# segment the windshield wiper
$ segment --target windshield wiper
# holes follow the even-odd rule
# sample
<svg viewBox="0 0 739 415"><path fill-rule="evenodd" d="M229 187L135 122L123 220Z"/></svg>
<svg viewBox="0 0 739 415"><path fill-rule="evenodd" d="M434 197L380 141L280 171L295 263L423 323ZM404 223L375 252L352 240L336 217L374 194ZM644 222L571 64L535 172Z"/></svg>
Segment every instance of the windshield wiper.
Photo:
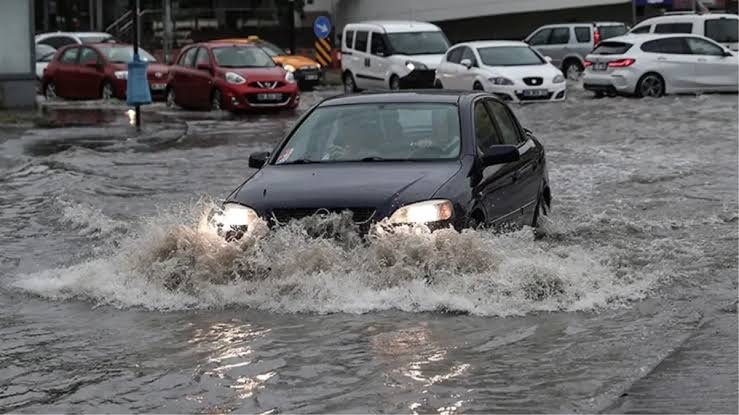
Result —
<svg viewBox="0 0 739 415"><path fill-rule="evenodd" d="M296 159L298 160L289 161L291 162L278 163L278 165L283 165L302 164L308 164L315 163L314 161L306 159Z"/></svg>
<svg viewBox="0 0 739 415"><path fill-rule="evenodd" d="M390 162L407 161L406 159L390 158L385 158L378 156L371 156L360 159L361 162L368 162L377 161Z"/></svg>

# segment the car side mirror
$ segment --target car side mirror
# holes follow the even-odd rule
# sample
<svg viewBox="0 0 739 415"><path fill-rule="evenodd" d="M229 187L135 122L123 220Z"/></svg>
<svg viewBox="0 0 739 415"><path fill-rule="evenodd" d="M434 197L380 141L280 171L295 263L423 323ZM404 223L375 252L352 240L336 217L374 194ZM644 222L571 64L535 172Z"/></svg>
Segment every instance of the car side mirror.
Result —
<svg viewBox="0 0 739 415"><path fill-rule="evenodd" d="M520 157L520 155L517 147L513 145L493 145L484 152L481 158L484 167L518 161Z"/></svg>
<svg viewBox="0 0 739 415"><path fill-rule="evenodd" d="M197 63L196 69L210 72L211 70L211 65L206 63L199 63L198 65Z"/></svg>
<svg viewBox="0 0 739 415"><path fill-rule="evenodd" d="M472 66L472 61L469 59L462 59L460 62L460 64L464 66L468 69L470 69Z"/></svg>
<svg viewBox="0 0 739 415"><path fill-rule="evenodd" d="M549 56L545 56L544 58L547 63L551 63L552 62L552 58Z"/></svg>
<svg viewBox="0 0 739 415"><path fill-rule="evenodd" d="M270 152L256 152L251 154L250 154L249 158L248 163L249 168L261 169L266 163L270 155Z"/></svg>

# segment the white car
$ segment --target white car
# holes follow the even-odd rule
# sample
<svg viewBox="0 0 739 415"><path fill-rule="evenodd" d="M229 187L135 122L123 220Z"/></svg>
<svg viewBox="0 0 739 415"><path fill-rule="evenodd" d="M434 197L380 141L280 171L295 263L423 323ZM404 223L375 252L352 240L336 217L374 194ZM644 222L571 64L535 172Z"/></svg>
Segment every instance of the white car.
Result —
<svg viewBox="0 0 739 415"><path fill-rule="evenodd" d="M439 27L429 23L409 21L369 21L360 23L352 23L345 26L342 36L342 76L345 92L350 93L366 89L381 90L394 90L412 88L433 88L434 72L449 46L448 40Z"/></svg>
<svg viewBox="0 0 739 415"><path fill-rule="evenodd" d="M583 85L585 89L595 92L597 97L606 94L633 94L639 96L657 97L673 93L716 92L737 92L739 80L739 61L736 54L713 41L704 37L695 35L626 35L603 42L586 57Z"/></svg>
<svg viewBox="0 0 739 415"><path fill-rule="evenodd" d="M79 44L84 44L101 43L114 41L114 37L110 34L102 32L52 32L35 35L35 44L44 44L52 47L58 49L68 45Z"/></svg>
<svg viewBox="0 0 739 415"><path fill-rule="evenodd" d="M50 46L43 44L35 44L35 59L36 61L35 66L36 66L35 70L36 76L39 81L43 78L43 72L56 53L56 49Z"/></svg>
<svg viewBox="0 0 739 415"><path fill-rule="evenodd" d="M562 101L566 99L566 82L562 72L550 63L550 59L542 55L526 43L517 41L477 41L455 45L448 51L436 72L435 87L440 88L462 90L484 90L492 93L502 100L512 102L543 101Z"/></svg>
<svg viewBox="0 0 739 415"><path fill-rule="evenodd" d="M650 18L641 22L631 29L630 34L693 34L705 36L735 51L739 48L739 16L732 14L718 14L708 13L706 14L671 14Z"/></svg>

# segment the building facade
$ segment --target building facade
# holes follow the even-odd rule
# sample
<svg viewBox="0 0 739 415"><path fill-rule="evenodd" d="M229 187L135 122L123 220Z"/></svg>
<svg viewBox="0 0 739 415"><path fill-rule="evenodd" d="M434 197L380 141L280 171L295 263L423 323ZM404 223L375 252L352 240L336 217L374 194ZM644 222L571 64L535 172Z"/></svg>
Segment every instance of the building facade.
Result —
<svg viewBox="0 0 739 415"><path fill-rule="evenodd" d="M0 87L0 108L34 107L35 103L35 88L36 90L33 33L34 35L34 10L32 0L0 0L0 25L3 29L0 38Z"/></svg>

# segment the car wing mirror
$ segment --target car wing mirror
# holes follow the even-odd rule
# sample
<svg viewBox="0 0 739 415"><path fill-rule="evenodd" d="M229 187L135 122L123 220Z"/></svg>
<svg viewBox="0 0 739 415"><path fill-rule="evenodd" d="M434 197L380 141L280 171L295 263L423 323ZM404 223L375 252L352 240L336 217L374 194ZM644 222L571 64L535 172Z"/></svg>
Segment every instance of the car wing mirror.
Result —
<svg viewBox="0 0 739 415"><path fill-rule="evenodd" d="M730 57L734 56L733 53L727 50L724 50L723 55L725 57Z"/></svg>
<svg viewBox="0 0 739 415"><path fill-rule="evenodd" d="M460 64L464 66L468 69L470 69L472 66L472 61L469 59L462 59L460 62Z"/></svg>
<svg viewBox="0 0 739 415"><path fill-rule="evenodd" d="M250 154L249 158L248 163L249 168L261 169L266 163L270 155L270 152L256 152L251 154Z"/></svg>
<svg viewBox="0 0 739 415"><path fill-rule="evenodd" d="M518 161L520 157L520 155L517 147L513 145L493 145L484 152L481 157L483 166L489 166Z"/></svg>

